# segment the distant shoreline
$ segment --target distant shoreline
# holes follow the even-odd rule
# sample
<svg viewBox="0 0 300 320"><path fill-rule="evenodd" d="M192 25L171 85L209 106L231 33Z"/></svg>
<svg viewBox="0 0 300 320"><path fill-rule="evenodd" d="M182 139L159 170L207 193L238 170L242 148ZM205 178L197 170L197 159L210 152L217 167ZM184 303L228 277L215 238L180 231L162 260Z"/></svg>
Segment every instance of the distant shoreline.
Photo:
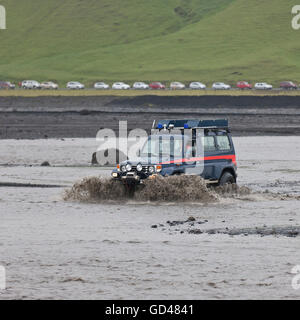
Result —
<svg viewBox="0 0 300 320"><path fill-rule="evenodd" d="M167 96L145 95L136 97L124 96L83 96L73 97L63 96L27 97L0 97L0 139L30 139L53 138L88 138L95 137L98 130L104 128L118 129L119 121L128 121L128 130L139 128L150 130L154 119L169 119L196 118L205 119L228 118L233 135L240 136L273 135L300 135L300 99L296 96L226 96L222 95L210 96Z"/></svg>
<svg viewBox="0 0 300 320"><path fill-rule="evenodd" d="M187 96L191 97L208 96L219 96L248 97L246 96L255 97L263 97L267 96L272 97L284 96L291 97L300 97L300 89L296 90L284 90L277 88L270 90L252 90L233 88L229 90L215 90L211 88L204 90L193 90L189 89L179 90L173 90L169 89L161 90L140 90L136 89L124 90L114 90L110 89L106 90L100 90L89 88L82 90L72 90L64 88L56 90L27 90L18 88L14 90L0 90L0 98L3 97L87 97L99 96L116 97L128 97L151 96L182 97Z"/></svg>

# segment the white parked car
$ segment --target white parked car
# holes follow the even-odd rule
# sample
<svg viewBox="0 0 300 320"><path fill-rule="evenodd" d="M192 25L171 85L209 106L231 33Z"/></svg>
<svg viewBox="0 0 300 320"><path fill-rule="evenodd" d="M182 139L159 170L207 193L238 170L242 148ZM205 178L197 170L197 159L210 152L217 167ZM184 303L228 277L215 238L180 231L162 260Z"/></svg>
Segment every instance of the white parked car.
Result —
<svg viewBox="0 0 300 320"><path fill-rule="evenodd" d="M232 87L229 85L221 82L217 82L213 84L212 87L213 89L218 90L228 90Z"/></svg>
<svg viewBox="0 0 300 320"><path fill-rule="evenodd" d="M179 82L172 82L170 85L170 89L175 90L180 90L185 89L185 85L183 83Z"/></svg>
<svg viewBox="0 0 300 320"><path fill-rule="evenodd" d="M98 82L94 84L94 88L97 89L109 89L110 86L107 84L103 82Z"/></svg>
<svg viewBox="0 0 300 320"><path fill-rule="evenodd" d="M136 89L145 89L143 90L149 89L149 85L143 82L136 82L133 84L133 88Z"/></svg>
<svg viewBox="0 0 300 320"><path fill-rule="evenodd" d="M190 83L189 87L191 88L189 89L206 89L206 85L200 82L194 82Z"/></svg>
<svg viewBox="0 0 300 320"><path fill-rule="evenodd" d="M25 89L41 89L41 85L38 81L32 80L24 80L22 83L22 88Z"/></svg>
<svg viewBox="0 0 300 320"><path fill-rule="evenodd" d="M274 87L272 85L265 83L256 83L254 87L255 89L260 90L270 90Z"/></svg>
<svg viewBox="0 0 300 320"><path fill-rule="evenodd" d="M52 89L56 90L58 89L58 85L55 83L51 81L47 82L45 82L41 83L41 89Z"/></svg>
<svg viewBox="0 0 300 320"><path fill-rule="evenodd" d="M85 87L82 83L74 81L70 82L68 82L67 85L67 89L74 89L78 90L80 89L84 89Z"/></svg>
<svg viewBox="0 0 300 320"><path fill-rule="evenodd" d="M126 84L122 82L117 82L112 85L112 89L121 90L126 90L130 89L130 85Z"/></svg>

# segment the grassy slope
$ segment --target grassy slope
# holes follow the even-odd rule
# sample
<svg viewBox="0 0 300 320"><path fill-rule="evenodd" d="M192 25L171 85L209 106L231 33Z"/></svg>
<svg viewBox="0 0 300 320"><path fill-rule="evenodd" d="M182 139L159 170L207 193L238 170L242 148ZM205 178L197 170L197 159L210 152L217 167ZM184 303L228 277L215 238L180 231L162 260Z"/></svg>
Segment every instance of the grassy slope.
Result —
<svg viewBox="0 0 300 320"><path fill-rule="evenodd" d="M0 30L0 78L16 80L31 78L39 80L52 79L63 83L69 80L81 80L87 83L103 79L108 81L119 80L181 80L185 81L198 80L209 82L216 80L234 82L239 79L276 82L287 79L300 81L299 39L300 32L291 29L291 9L294 4L294 0L163 0L83 0L25 0L0 0L7 10L7 31Z"/></svg>

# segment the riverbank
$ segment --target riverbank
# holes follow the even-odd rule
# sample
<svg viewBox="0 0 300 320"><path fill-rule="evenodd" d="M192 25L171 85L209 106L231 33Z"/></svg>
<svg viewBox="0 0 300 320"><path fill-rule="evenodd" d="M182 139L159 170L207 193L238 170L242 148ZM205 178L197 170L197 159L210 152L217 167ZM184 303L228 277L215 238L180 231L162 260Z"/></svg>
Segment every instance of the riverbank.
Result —
<svg viewBox="0 0 300 320"><path fill-rule="evenodd" d="M49 96L41 97L0 97L0 139L29 139L52 138L86 138L95 137L99 129L105 128L118 129L119 121L127 121L129 130L137 128L148 130L152 127L153 120L165 118L199 118L203 119L228 118L233 135L240 136L273 135L300 135L300 98L295 96L177 96L168 97L147 95L131 97L121 96L103 96L53 97Z"/></svg>

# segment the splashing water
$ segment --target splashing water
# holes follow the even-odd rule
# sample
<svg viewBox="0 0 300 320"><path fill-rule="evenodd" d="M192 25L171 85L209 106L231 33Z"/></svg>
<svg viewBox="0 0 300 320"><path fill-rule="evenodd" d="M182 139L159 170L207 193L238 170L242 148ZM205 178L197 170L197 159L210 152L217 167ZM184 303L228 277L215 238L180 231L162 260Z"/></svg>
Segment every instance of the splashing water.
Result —
<svg viewBox="0 0 300 320"><path fill-rule="evenodd" d="M85 178L81 181L74 184L70 190L66 190L64 196L64 200L72 200L86 202L94 202L108 200L120 200L124 199L126 195L126 191L123 185L117 181L110 179L106 179L95 177L88 177L90 178Z"/></svg>
<svg viewBox="0 0 300 320"><path fill-rule="evenodd" d="M222 187L210 188L206 184L204 179L198 176L191 176L184 175L165 177L158 176L154 179L148 179L144 181L144 184L137 187L132 198L137 201L184 202L193 202L208 203L217 202L223 197L247 195L252 192L246 187L239 187L236 185L227 185ZM87 202L102 202L108 200L122 201L130 199L127 187L120 182L116 180L93 177L85 178L81 181L76 183L70 190L65 191L64 200L71 200Z"/></svg>
<svg viewBox="0 0 300 320"><path fill-rule="evenodd" d="M184 202L196 201L205 203L218 201L218 196L213 190L208 188L205 182L201 177L197 176L191 176L184 175L180 176L172 176L164 178L159 176L154 179L150 179L146 180L144 184L144 188L135 193L135 199L141 201L164 201L173 202L177 201Z"/></svg>

